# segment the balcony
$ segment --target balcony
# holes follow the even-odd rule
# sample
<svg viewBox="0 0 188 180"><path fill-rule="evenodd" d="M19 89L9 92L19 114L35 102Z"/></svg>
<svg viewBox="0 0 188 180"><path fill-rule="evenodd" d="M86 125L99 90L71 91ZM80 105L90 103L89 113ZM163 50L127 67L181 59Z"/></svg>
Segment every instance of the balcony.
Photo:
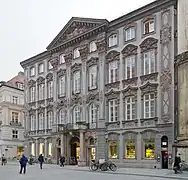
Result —
<svg viewBox="0 0 188 180"><path fill-rule="evenodd" d="M20 122L11 121L10 124L10 126L15 126L19 127L22 126L22 123Z"/></svg>

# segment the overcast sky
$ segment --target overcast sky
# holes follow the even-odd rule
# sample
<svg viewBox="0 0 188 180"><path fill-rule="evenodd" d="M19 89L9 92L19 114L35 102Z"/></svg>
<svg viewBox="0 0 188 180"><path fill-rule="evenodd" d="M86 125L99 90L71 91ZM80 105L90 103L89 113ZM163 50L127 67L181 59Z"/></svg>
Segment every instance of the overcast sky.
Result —
<svg viewBox="0 0 188 180"><path fill-rule="evenodd" d="M72 16L84 17L101 18L105 18L110 21L151 2L155 0L89 0L22 0L0 0L0 80L4 80L6 81L14 76L23 69L20 66L20 62L41 52L45 50L47 46L59 32Z"/></svg>

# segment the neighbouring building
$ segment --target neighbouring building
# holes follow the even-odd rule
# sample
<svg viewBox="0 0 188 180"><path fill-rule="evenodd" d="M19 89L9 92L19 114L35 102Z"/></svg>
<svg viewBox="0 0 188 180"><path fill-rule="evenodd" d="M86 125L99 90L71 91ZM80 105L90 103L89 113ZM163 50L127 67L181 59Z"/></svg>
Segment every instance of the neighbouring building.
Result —
<svg viewBox="0 0 188 180"><path fill-rule="evenodd" d="M0 84L0 157L3 153L6 157L11 159L20 157L24 150L24 131L25 133L24 126L24 73L19 71L18 75L11 79L10 81L6 82L1 81Z"/></svg>
<svg viewBox="0 0 188 180"><path fill-rule="evenodd" d="M154 2L129 13L110 22L105 19L97 19L73 17L48 46L47 50L22 62L21 65L24 69L25 75L26 130L27 146L25 150L29 154L36 156L42 154L56 158L61 154L65 155L67 163L71 163L71 157L77 157L79 165L88 165L92 159L107 158L112 159L121 166L136 167L153 167L166 168L171 167L173 157L175 153L172 148L174 140L174 59L177 54L178 32L179 25L176 21L182 12L178 10L177 6L182 6L183 1L178 2L175 0L158 0Z"/></svg>

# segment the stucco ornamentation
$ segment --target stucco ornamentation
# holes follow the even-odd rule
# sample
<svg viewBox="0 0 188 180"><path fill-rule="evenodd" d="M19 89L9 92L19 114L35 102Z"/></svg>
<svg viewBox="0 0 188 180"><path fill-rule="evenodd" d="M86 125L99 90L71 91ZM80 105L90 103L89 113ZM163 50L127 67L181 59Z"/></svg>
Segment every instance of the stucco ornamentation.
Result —
<svg viewBox="0 0 188 180"><path fill-rule="evenodd" d="M38 103L41 107L43 105L44 107L45 103L45 100L39 100Z"/></svg>
<svg viewBox="0 0 188 180"><path fill-rule="evenodd" d="M161 72L160 81L160 86L163 87L170 87L168 86L172 84L172 75L170 70L166 70L168 71L163 71Z"/></svg>
<svg viewBox="0 0 188 180"><path fill-rule="evenodd" d="M134 87L128 86L126 89L122 90L123 96L124 98L130 96L136 96L137 98L137 93L138 87Z"/></svg>
<svg viewBox="0 0 188 180"><path fill-rule="evenodd" d="M112 89L110 91L105 94L107 99L109 100L110 99L120 99L120 91L116 91Z"/></svg>
<svg viewBox="0 0 188 180"><path fill-rule="evenodd" d="M154 118L140 119L141 125L142 126L146 127L151 126L156 126L157 122L158 122L158 118L156 117Z"/></svg>
<svg viewBox="0 0 188 180"><path fill-rule="evenodd" d="M31 79L30 81L29 79L28 86L30 87L35 86L36 82L37 81L35 81Z"/></svg>
<svg viewBox="0 0 188 180"><path fill-rule="evenodd" d="M120 53L114 50L110 51L106 56L106 63L108 63L112 61L119 61L120 59Z"/></svg>
<svg viewBox="0 0 188 180"><path fill-rule="evenodd" d="M99 59L98 57L91 57L87 62L87 68L88 68L94 65L98 65Z"/></svg>
<svg viewBox="0 0 188 180"><path fill-rule="evenodd" d="M125 47L121 52L122 53L124 58L129 57L127 56L137 55L137 52L138 46L136 46L132 44L129 44L126 46Z"/></svg>
<svg viewBox="0 0 188 180"><path fill-rule="evenodd" d="M45 82L45 78L41 76L40 75L37 79L37 83L38 85L46 83Z"/></svg>
<svg viewBox="0 0 188 180"><path fill-rule="evenodd" d="M52 60L51 58L50 62L54 70L56 70L58 68L59 62L59 58L57 57L52 57Z"/></svg>
<svg viewBox="0 0 188 180"><path fill-rule="evenodd" d="M66 74L66 69L61 69L57 71L58 78L59 77L67 75Z"/></svg>
<svg viewBox="0 0 188 180"><path fill-rule="evenodd" d="M72 96L70 105L72 106L76 104L80 104L81 106L82 102L82 99L80 95L75 94L73 95Z"/></svg>
<svg viewBox="0 0 188 180"><path fill-rule="evenodd" d="M71 66L72 65L72 61L73 57L72 52L69 52L65 54L64 57L65 61L67 66Z"/></svg>
<svg viewBox="0 0 188 180"><path fill-rule="evenodd" d="M124 88L129 85L134 86L138 85L137 84L138 77L132 77L134 78L126 79L122 80L123 88Z"/></svg>
<svg viewBox="0 0 188 180"><path fill-rule="evenodd" d="M143 82L152 81L157 81L158 77L158 72L153 73L140 76L141 84L145 83Z"/></svg>
<svg viewBox="0 0 188 180"><path fill-rule="evenodd" d="M101 54L106 52L106 48L107 44L105 38L100 38L102 39L98 39L96 42L97 48L98 53Z"/></svg>
<svg viewBox="0 0 188 180"><path fill-rule="evenodd" d="M151 83L148 81L147 83L140 87L142 99L144 95L148 93L155 93L156 96L157 92L158 84L156 83Z"/></svg>
<svg viewBox="0 0 188 180"><path fill-rule="evenodd" d="M83 60L87 59L89 52L88 45L85 45L79 48L79 50L81 59Z"/></svg>
<svg viewBox="0 0 188 180"><path fill-rule="evenodd" d="M80 64L76 63L71 67L71 72L74 73L76 71L80 71L82 66L81 62Z"/></svg>
<svg viewBox="0 0 188 180"><path fill-rule="evenodd" d="M150 37L146 39L140 44L141 53L145 52L152 49L157 49L157 46L158 40L154 38Z"/></svg>
<svg viewBox="0 0 188 180"><path fill-rule="evenodd" d="M120 81L115 81L117 82L110 83L105 85L107 93L110 89L120 89Z"/></svg>
<svg viewBox="0 0 188 180"><path fill-rule="evenodd" d="M115 129L120 128L120 121L116 121L118 122L106 122L106 126L108 126L108 129Z"/></svg>
<svg viewBox="0 0 188 180"><path fill-rule="evenodd" d="M171 41L172 37L172 30L171 25L170 27L167 23L167 25L164 25L160 31L160 43L162 44L169 43L167 42Z"/></svg>
<svg viewBox="0 0 188 180"><path fill-rule="evenodd" d="M131 128L139 126L138 125L138 119L134 119L136 120L126 120L122 121L123 128Z"/></svg>
<svg viewBox="0 0 188 180"><path fill-rule="evenodd" d="M97 92L91 92L89 93L88 93L86 102L87 104L91 102L92 101L96 100L97 102L99 99L99 93Z"/></svg>
<svg viewBox="0 0 188 180"><path fill-rule="evenodd" d="M48 104L46 108L47 108L47 112L52 111L53 111L53 105L52 104Z"/></svg>
<svg viewBox="0 0 188 180"><path fill-rule="evenodd" d="M40 106L39 106L37 110L38 112L38 114L43 113L45 112L45 108L44 108Z"/></svg>
<svg viewBox="0 0 188 180"><path fill-rule="evenodd" d="M54 80L53 79L53 74L52 73L48 73L46 76L47 82Z"/></svg>
<svg viewBox="0 0 188 180"><path fill-rule="evenodd" d="M185 52L175 57L175 66L179 66L180 65L188 62L188 51Z"/></svg>

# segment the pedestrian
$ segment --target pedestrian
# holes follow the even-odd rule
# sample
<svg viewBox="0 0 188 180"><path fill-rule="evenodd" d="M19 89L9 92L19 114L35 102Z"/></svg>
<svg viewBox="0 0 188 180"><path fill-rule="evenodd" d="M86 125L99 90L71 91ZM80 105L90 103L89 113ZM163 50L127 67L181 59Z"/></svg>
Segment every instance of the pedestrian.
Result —
<svg viewBox="0 0 188 180"><path fill-rule="evenodd" d="M2 154L1 161L2 162L1 165L3 166L4 164L4 167L6 163L6 159L4 155L5 154Z"/></svg>
<svg viewBox="0 0 188 180"><path fill-rule="evenodd" d="M40 164L40 169L42 169L43 168L44 158L42 154L40 154L38 160Z"/></svg>
<svg viewBox="0 0 188 180"><path fill-rule="evenodd" d="M19 172L21 175L23 170L24 172L23 171L24 175L26 172L26 168L28 160L27 157L26 158L24 154L23 154L20 160L20 172Z"/></svg>
<svg viewBox="0 0 188 180"><path fill-rule="evenodd" d="M63 166L64 168L65 158L62 154L60 157L60 166L62 167Z"/></svg>

